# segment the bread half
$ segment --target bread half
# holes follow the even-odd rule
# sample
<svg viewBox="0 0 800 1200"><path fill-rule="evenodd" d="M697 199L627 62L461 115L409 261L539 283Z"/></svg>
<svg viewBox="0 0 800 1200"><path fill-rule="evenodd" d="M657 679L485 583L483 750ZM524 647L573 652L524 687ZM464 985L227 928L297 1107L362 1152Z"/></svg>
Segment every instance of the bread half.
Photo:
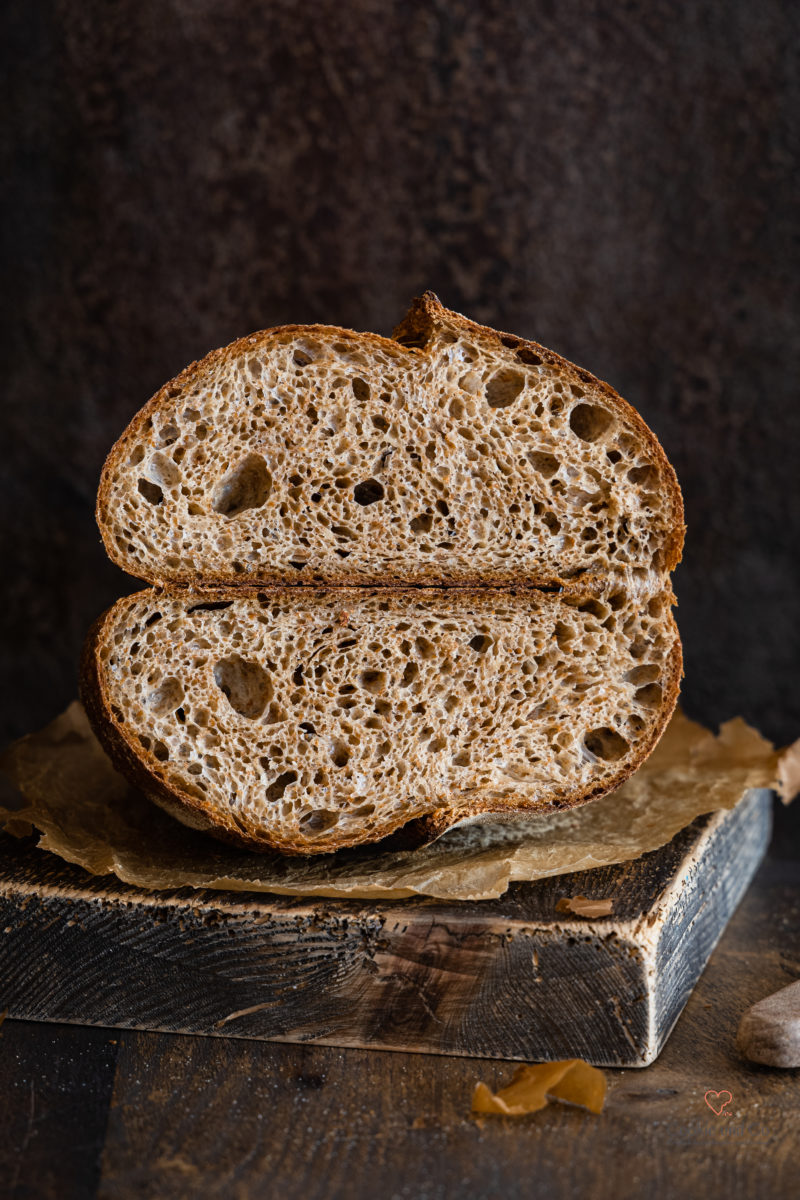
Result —
<svg viewBox="0 0 800 1200"><path fill-rule="evenodd" d="M613 571L631 580L670 571L680 558L684 529L681 497L674 472L648 425L610 387L536 343L490 330L444 308L431 292L415 302L392 339L325 326L285 326L252 335L208 355L161 389L133 419L107 458L98 492L97 518L108 554L123 570L156 585L307 584L552 585Z"/></svg>
<svg viewBox="0 0 800 1200"><path fill-rule="evenodd" d="M82 677L82 697L100 741L129 778L181 821L246 847L309 855L381 839L411 821L423 821L431 834L479 813L530 813L576 806L613 788L634 771L656 742L676 702L682 658L668 590L633 594L617 581L554 593L532 589L222 589L192 595L180 590L147 590L120 600L96 622L85 644Z"/></svg>

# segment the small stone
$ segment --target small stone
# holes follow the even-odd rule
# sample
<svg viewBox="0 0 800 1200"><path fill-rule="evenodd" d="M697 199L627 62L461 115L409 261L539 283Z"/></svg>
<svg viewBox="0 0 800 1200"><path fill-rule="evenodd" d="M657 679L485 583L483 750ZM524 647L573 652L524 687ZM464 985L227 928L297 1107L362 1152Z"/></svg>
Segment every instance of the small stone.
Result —
<svg viewBox="0 0 800 1200"><path fill-rule="evenodd" d="M800 1067L800 980L754 1004L742 1017L737 1035L736 1046L740 1053L751 1061L765 1065L786 1068Z"/></svg>

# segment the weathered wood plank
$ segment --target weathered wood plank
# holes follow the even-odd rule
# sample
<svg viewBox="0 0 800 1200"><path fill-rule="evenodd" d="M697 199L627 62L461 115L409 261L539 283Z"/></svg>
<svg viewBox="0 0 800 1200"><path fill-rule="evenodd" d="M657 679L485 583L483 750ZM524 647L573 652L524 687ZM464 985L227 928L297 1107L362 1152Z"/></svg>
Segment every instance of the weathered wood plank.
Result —
<svg viewBox="0 0 800 1200"><path fill-rule="evenodd" d="M473 1085L481 1077L492 1086L509 1081L509 1063L231 1040L124 1033L98 1191L103 1200L156 1195L162 1200L197 1200L233 1196L240 1200L279 1195L285 1200L371 1200L376 1196L437 1200L529 1196L568 1200L584 1195L600 1200L678 1200L711 1194L731 1200L783 1200L796 1194L800 1168L800 1108L797 1104L798 1072L775 1072L743 1062L733 1042L742 1011L767 990L780 987L800 975L800 867L767 862L736 913L657 1062L641 1072L610 1071L607 1107L599 1118L556 1104L522 1121L495 1117L478 1123L468 1114ZM703 1099L708 1090L729 1089L734 1097L727 1116L715 1116Z"/></svg>
<svg viewBox="0 0 800 1200"><path fill-rule="evenodd" d="M516 887L496 901L457 904L418 899L375 903L216 893L146 893L112 881L92 879L35 851L12 846L0 882L0 973L10 1014L22 1018L241 1037L531 1060L577 1056L602 1065L644 1065L657 1054L765 848L769 829L769 795L753 792L734 812L701 819L666 847L633 863ZM577 895L614 898L615 917L596 921L557 913L558 898Z"/></svg>
<svg viewBox="0 0 800 1200"><path fill-rule="evenodd" d="M100 1172L100 1163L113 1084L119 1038L112 1031L62 1026L6 1022L0 1031L0 1194L7 1200L61 1200L94 1196Z"/></svg>

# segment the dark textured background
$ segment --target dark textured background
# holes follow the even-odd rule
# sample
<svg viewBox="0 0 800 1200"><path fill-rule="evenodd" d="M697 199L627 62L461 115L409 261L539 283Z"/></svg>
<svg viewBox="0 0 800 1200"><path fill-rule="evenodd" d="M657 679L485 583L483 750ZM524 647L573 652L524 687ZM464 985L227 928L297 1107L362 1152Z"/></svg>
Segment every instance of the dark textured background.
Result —
<svg viewBox="0 0 800 1200"><path fill-rule="evenodd" d="M169 377L211 348L270 323L323 321L388 333L413 295L428 286L473 318L540 340L609 381L644 414L662 440L684 488L689 530L685 560L675 580L686 655L685 707L708 723L742 712L779 743L800 735L798 582L800 542L798 487L798 116L800 8L788 0L632 0L606 4L568 0L315 0L254 4L239 0L45 0L6 6L2 42L11 70L10 115L3 123L5 281L2 481L5 655L1 741L45 722L74 696L78 647L90 619L133 583L105 562L91 507L103 456L136 409Z"/></svg>

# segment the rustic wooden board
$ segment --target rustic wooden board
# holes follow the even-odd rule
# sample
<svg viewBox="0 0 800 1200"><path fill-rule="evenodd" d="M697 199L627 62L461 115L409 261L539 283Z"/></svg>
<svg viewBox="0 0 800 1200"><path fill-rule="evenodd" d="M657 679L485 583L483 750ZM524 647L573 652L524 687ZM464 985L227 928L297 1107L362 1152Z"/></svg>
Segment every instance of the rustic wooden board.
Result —
<svg viewBox="0 0 800 1200"><path fill-rule="evenodd" d="M86 874L31 846L3 837L0 873L0 998L12 1017L103 1026L535 1061L576 1056L604 1066L645 1066L657 1056L765 850L772 822L770 793L752 790L733 812L700 818L663 848L631 863L515 886L499 900L455 903L421 899L385 902L304 900L255 894L203 892L150 893ZM578 895L614 901L614 917L591 920L557 913L559 899Z"/></svg>

